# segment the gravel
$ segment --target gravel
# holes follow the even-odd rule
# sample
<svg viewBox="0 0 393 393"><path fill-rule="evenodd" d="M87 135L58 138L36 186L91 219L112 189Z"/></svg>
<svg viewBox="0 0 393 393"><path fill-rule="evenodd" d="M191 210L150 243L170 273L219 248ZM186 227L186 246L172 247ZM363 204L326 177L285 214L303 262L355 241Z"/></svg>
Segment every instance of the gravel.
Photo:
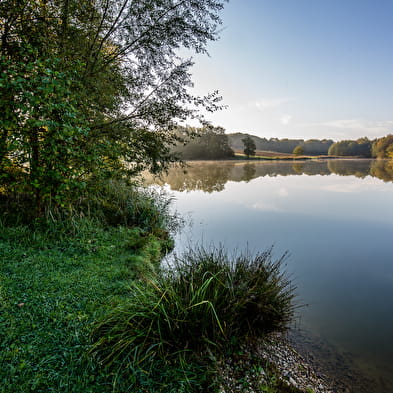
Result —
<svg viewBox="0 0 393 393"><path fill-rule="evenodd" d="M296 388L303 392L324 393L335 393L331 387L327 378L317 372L312 365L307 363L303 357L297 352L283 336L274 335L266 339L244 345L238 353L228 358L220 365L221 369L222 386L221 393L259 393L267 391L262 389L262 386L271 384L276 375L282 382L290 387ZM270 370L274 369L274 376ZM260 366L265 364L265 368Z"/></svg>

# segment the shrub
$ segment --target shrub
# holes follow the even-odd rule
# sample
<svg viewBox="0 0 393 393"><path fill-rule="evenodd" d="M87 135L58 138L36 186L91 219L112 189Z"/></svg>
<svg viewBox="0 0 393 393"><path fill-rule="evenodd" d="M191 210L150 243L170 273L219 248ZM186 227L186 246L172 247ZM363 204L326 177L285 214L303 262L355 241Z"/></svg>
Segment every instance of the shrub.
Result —
<svg viewBox="0 0 393 393"><path fill-rule="evenodd" d="M286 329L293 315L293 288L280 269L285 256L273 262L271 249L252 257L248 252L231 258L222 248L209 250L198 248L175 258L170 267L161 270L153 279L133 284L128 301L115 309L95 326L92 336L94 344L91 351L105 364L125 368L144 368L153 362L162 361L177 365L189 357L198 363L207 353L222 357L231 344L235 344L243 340L259 337L274 331L281 331Z"/></svg>

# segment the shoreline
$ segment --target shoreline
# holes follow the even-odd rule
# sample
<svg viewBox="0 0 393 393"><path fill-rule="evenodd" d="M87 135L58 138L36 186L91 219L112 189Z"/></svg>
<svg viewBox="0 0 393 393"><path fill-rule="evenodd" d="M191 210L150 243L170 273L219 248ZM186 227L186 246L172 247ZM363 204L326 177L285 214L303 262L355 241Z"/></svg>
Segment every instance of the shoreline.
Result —
<svg viewBox="0 0 393 393"><path fill-rule="evenodd" d="M317 337L310 332L294 328L289 331L287 339L291 347L301 355L306 363L312 366L323 379L328 380L331 387L334 393L378 393L378 381L355 364L353 356L348 353L342 353L336 347L319 337Z"/></svg>
<svg viewBox="0 0 393 393"><path fill-rule="evenodd" d="M248 159L244 158L236 158L204 159L188 159L184 160L184 163L193 162L239 162L244 163L260 161L312 161L335 160L370 160L387 161L390 159L373 158L350 156L302 156L298 157L257 157Z"/></svg>
<svg viewBox="0 0 393 393"><path fill-rule="evenodd" d="M329 377L321 373L314 364L306 360L304 356L295 349L286 334L276 334L272 333L269 337L250 344L243 345L241 359L235 359L232 357L226 359L223 365L222 378L224 382L220 393L233 393L237 392L248 393L262 393L258 386L267 384L272 377L268 370L270 368L274 370L274 378L279 378L284 386L287 386L288 391L294 392L315 393L340 393L334 389ZM266 364L266 368L256 368L255 365L259 361ZM242 370L246 369L243 374L239 375L239 369Z"/></svg>
<svg viewBox="0 0 393 393"><path fill-rule="evenodd" d="M267 383L269 377L264 369L255 372L255 358L265 363L272 365L278 378L288 385L303 392L322 393L377 393L376 387L377 381L366 375L357 367L348 355L341 354L330 344L297 329L291 329L287 332L280 334L272 333L268 339L263 340L242 346L242 354L240 358L229 357L220 365L222 370L221 376L224 382L220 393L261 393L254 386ZM239 373L241 369L243 374Z"/></svg>

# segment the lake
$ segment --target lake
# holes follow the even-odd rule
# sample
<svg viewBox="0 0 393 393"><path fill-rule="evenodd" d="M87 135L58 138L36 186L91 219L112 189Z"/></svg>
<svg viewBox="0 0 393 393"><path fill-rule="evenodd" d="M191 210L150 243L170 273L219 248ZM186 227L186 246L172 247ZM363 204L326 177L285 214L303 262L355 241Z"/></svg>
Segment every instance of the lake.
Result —
<svg viewBox="0 0 393 393"><path fill-rule="evenodd" d="M386 393L393 391L393 161L359 160L341 160L218 162L192 162L187 169L172 169L163 179L154 181L170 189L175 198L175 209L191 221L176 239L176 252L181 252L189 243L222 244L230 250L247 248L253 251L264 250L273 245L277 259L287 250L290 254L285 268L297 286L298 302L307 305L298 311L297 326L316 340L321 340L347 359L366 376L373 379L368 392Z"/></svg>

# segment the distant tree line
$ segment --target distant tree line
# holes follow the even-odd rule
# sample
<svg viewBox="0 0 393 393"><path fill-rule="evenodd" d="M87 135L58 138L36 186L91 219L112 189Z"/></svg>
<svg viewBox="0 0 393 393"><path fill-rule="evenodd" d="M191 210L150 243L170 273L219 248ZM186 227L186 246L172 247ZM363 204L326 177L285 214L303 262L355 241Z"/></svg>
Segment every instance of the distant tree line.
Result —
<svg viewBox="0 0 393 393"><path fill-rule="evenodd" d="M225 134L225 130L221 127L215 127L208 126L200 128L179 127L177 131L177 135L181 142L179 142L173 149L174 153L178 155L180 159L187 160L201 160L226 159L234 157L234 152L229 145L228 140L228 135Z"/></svg>
<svg viewBox="0 0 393 393"><path fill-rule="evenodd" d="M256 150L271 151L290 154L299 146L301 147L303 154L312 155L322 155L327 154L330 147L335 141L325 139L321 140L315 139L306 140L300 139L284 139L272 138L268 139L242 133L228 134L229 139L229 143L232 148L236 150L243 150L244 146L243 139L248 136L255 142Z"/></svg>
<svg viewBox="0 0 393 393"><path fill-rule="evenodd" d="M329 139L320 140L316 139L305 140L299 139L281 139L273 138L267 139L243 133L228 134L229 144L234 150L243 150L244 146L244 140L246 137L250 138L255 142L256 150L269 151L300 155L318 155L341 156L352 156L368 158L393 158L393 135L388 135L384 137L373 140L371 140L366 137L360 138L356 140L344 140L335 142Z"/></svg>
<svg viewBox="0 0 393 393"><path fill-rule="evenodd" d="M221 127L206 126L201 128L183 127L178 127L176 133L179 141L173 150L182 160L226 159L234 157L234 150L242 151L249 157L255 155L256 150L263 151L268 151L300 155L314 155L347 156L370 158L393 158L393 135L388 135L384 137L373 140L363 137L356 140L344 140L335 142L329 139L324 139L320 140L316 139L305 140L299 139L281 139L273 138L267 139L243 133L229 134L225 134L225 130Z"/></svg>
<svg viewBox="0 0 393 393"><path fill-rule="evenodd" d="M337 142L331 145L328 152L329 156L358 156L371 158L372 154L371 150L373 142L368 139L369 138L364 137L356 140L345 140Z"/></svg>
<svg viewBox="0 0 393 393"><path fill-rule="evenodd" d="M366 137L355 140L346 140L337 142L332 145L329 149L328 154L334 156L354 156L380 158L393 158L393 135L387 135L387 136L373 140L370 140Z"/></svg>

